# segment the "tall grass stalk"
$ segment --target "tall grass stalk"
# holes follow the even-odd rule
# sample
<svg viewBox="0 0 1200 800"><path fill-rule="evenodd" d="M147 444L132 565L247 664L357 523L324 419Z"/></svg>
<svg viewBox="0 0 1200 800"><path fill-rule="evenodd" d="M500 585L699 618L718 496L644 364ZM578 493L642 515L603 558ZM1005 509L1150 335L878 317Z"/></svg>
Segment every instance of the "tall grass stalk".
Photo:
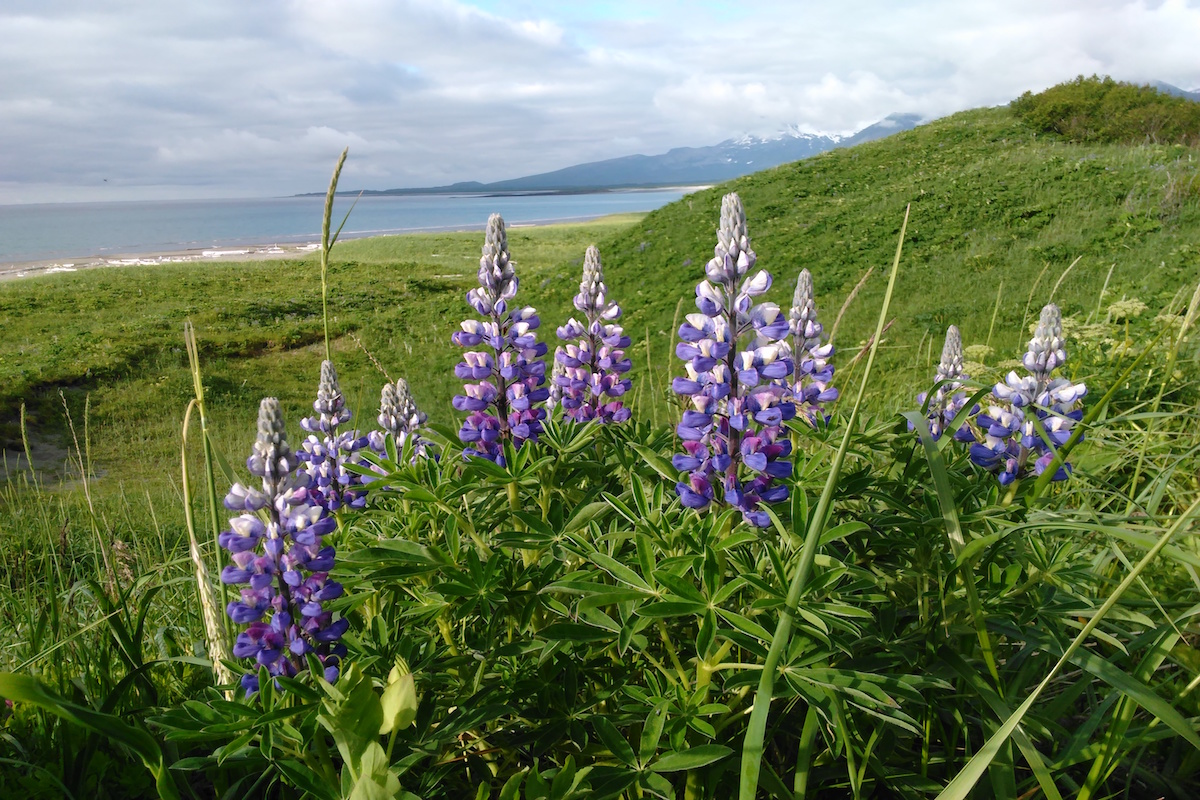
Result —
<svg viewBox="0 0 1200 800"><path fill-rule="evenodd" d="M323 215L320 261L320 271L325 350L325 359L332 362L329 325L327 279L330 252L347 220L354 206L347 212L336 232L331 235L332 210L340 175L348 155L348 146L341 153L336 164L327 192Z"/></svg>
<svg viewBox="0 0 1200 800"><path fill-rule="evenodd" d="M867 281L873 273L875 267L871 266L863 275L847 297L843 303L834 322L829 334L829 342L834 342L838 330L843 317Z"/></svg>
<svg viewBox="0 0 1200 800"><path fill-rule="evenodd" d="M192 398L185 412L181 437L181 472L184 512L189 544L189 554L194 567L197 592L209 653L217 681L222 684L232 684L233 676L223 662L231 658L226 630L222 621L225 617L216 599L205 560L195 533L187 456L189 430L192 412L199 407L198 401Z"/></svg>
<svg viewBox="0 0 1200 800"><path fill-rule="evenodd" d="M1046 302L1052 302L1057 291L1067 276L1081 260L1082 256L1077 257L1059 277L1052 289Z"/></svg>
<svg viewBox="0 0 1200 800"><path fill-rule="evenodd" d="M980 778L1000 752L1001 748L1017 729L1022 720L1044 691L1112 609L1120 598L1139 578L1142 572L1186 525L1192 521L1200 507L1199 498L1171 526L1120 583L1105 602L1091 617L1050 671L1016 711L1012 713L938 796L935 800L966 800Z"/></svg>
<svg viewBox="0 0 1200 800"><path fill-rule="evenodd" d="M219 553L218 538L221 531L220 510L221 506L217 492L213 459L213 449L206 411L203 382L195 330L190 320L186 320L184 326L184 338L193 385L195 406L200 420L202 450L205 472L206 500L209 511L209 519L211 538L211 550L214 556ZM185 513L189 518L188 527L190 535L195 536L190 520L191 508L186 495L188 488L185 477ZM222 613L221 618L225 642L231 635L230 621ZM229 590L222 582L220 586L221 608L229 602ZM186 446L186 425L185 421L184 437Z"/></svg>
<svg viewBox="0 0 1200 800"><path fill-rule="evenodd" d="M1022 316L1022 320L1020 328L1020 335L1024 337L1028 329L1029 310L1037 289L1050 266L1050 262L1046 262L1034 281L1031 285L1027 301Z"/></svg>
<svg viewBox="0 0 1200 800"><path fill-rule="evenodd" d="M741 776L739 794L740 800L755 800L760 775L766 729L778 665L790 637L792 622L816 554L816 549L831 509L832 499L870 377L893 294L911 207L907 206L887 287L857 398L846 423L844 435L831 465L829 475L811 520L792 582L765 660L756 693L743 745Z"/></svg>
<svg viewBox="0 0 1200 800"><path fill-rule="evenodd" d="M1001 279L997 291L996 300L990 322L987 338L985 341L985 346L989 346L993 335L1003 293L1004 282Z"/></svg>

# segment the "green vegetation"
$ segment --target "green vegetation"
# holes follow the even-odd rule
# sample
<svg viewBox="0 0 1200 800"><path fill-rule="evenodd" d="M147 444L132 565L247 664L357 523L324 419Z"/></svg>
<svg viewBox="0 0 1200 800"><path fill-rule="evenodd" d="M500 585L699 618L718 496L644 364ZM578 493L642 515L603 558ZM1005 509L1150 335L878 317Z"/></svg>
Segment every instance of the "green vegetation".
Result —
<svg viewBox="0 0 1200 800"><path fill-rule="evenodd" d="M305 673L243 702L215 682L182 512L179 430L194 390L181 330L195 323L212 442L242 476L259 397L279 396L293 435L310 406L325 345L316 260L90 271L0 284L0 417L10 472L0 490L0 673L0 695L18 702L0 710L0 794L27 797L600 798L736 796L750 707L761 708L760 797L1193 797L1200 789L1196 518L1200 493L1200 353L1194 327L1200 296L1199 153L1183 144L1068 142L1005 108L965 112L886 139L749 176L643 216L508 232L525 302L539 307L544 342L567 315L586 244L599 243L611 298L621 302L634 365L633 422L617 428L557 426L502 467L458 457L451 334L464 316L482 241L478 234L429 234L338 243L328 270L331 348L356 424L372 429L382 372L408 379L443 451L441 463L387 463L368 510L339 512L336 610L350 620L348 668L333 688ZM787 308L798 269L811 269L826 331L836 327L838 404L827 428L791 423L797 466L775 526L760 534L731 513L688 511L673 496L675 327L711 254L721 195L740 192L759 264L776 277L769 298ZM930 383L947 324L961 328L972 375L983 388L1012 367L1044 302L1064 309L1068 376L1091 387L1070 481L1052 486L1028 477L1005 490L947 437L923 447L899 416ZM199 553L213 574L224 564L205 497L196 425L188 446ZM891 269L906 205L912 204L898 273ZM769 652L782 667L774 682L759 679ZM14 466L27 445L39 470ZM850 413L863 385L861 417Z"/></svg>
<svg viewBox="0 0 1200 800"><path fill-rule="evenodd" d="M1094 75L1089 79L1081 75L1073 81L1059 85L1038 94L1027 92L1010 104L1014 112L1039 132L1056 134L1074 143L1106 143L1129 144L1150 143L1195 145L1200 143L1200 103L1161 92L1154 88L1118 82L1109 77L1101 79Z"/></svg>

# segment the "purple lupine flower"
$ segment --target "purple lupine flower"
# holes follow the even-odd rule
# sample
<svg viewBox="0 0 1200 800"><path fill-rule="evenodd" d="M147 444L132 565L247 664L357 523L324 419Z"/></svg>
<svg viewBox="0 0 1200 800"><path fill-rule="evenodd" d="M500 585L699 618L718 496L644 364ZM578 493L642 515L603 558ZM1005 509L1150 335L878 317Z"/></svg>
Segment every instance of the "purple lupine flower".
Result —
<svg viewBox="0 0 1200 800"><path fill-rule="evenodd" d="M345 465L356 461L355 453L366 445L366 439L353 430L340 430L352 418L338 384L337 372L332 362L325 360L321 365L317 396L313 406L316 415L301 420L301 427L310 434L303 441L297 457L306 464L305 469L312 479L311 491L315 498L330 511L336 511L344 505L354 508L365 506L365 494L361 491L361 476L345 469Z"/></svg>
<svg viewBox="0 0 1200 800"><path fill-rule="evenodd" d="M791 475L790 442L781 425L797 413L785 387L794 367L786 341L789 323L776 304L753 302L771 286L771 276L765 270L749 274L757 259L749 244L743 207L737 193L723 197L716 255L705 265L706 278L696 286L696 303L700 313L691 313L680 328L676 355L685 361L686 376L674 379L672 389L690 401L677 428L684 452L673 457L674 467L689 474L675 486L683 506L700 510L719 500L740 510L746 523L766 528L771 522L762 505L787 499L789 489L775 480Z"/></svg>
<svg viewBox="0 0 1200 800"><path fill-rule="evenodd" d="M509 309L519 284L508 251L503 219L497 213L489 217L478 277L480 286L467 292L467 301L484 320L466 319L451 340L463 347L485 346L488 350L468 351L455 369L456 375L465 381L464 394L453 397L453 408L469 413L459 432L466 456L479 456L504 466L503 441L509 440L518 448L528 441L536 441L546 414L542 404L550 394L544 386L546 345L537 341L536 330L541 323L533 307Z"/></svg>
<svg viewBox="0 0 1200 800"><path fill-rule="evenodd" d="M1057 306L1049 304L1042 309L1039 321L1022 362L1029 374L1019 377L1014 370L993 387L994 403L977 417L969 438L974 439L970 452L971 459L977 464L998 473L1000 482L1005 485L1029 474L1041 475L1049 466L1057 449L1069 439L1074 424L1082 418L1081 400L1087 393L1086 385L1051 375L1066 359L1062 330L1061 314ZM1071 464L1063 462L1051 480L1065 480L1071 472ZM1035 419L1046 433L1045 438L1038 432ZM959 432L955 439L968 439Z"/></svg>
<svg viewBox="0 0 1200 800"><path fill-rule="evenodd" d="M831 361L834 351L833 343L823 343L823 326L817 319L812 277L808 269L802 269L798 277L788 321L791 340L788 344L795 366L793 380L787 383L799 415L811 425L828 420L824 410L825 404L836 400L839 396L839 390L830 386L835 371Z"/></svg>
<svg viewBox="0 0 1200 800"><path fill-rule="evenodd" d="M334 547L322 544L322 538L336 528L335 520L316 499L311 474L301 469L287 442L284 423L278 400L266 397L260 404L257 438L247 464L250 472L261 479L262 491L236 482L224 500L225 508L242 513L230 520L230 528L218 536L220 546L231 553L232 564L225 567L220 576L223 583L242 586L239 599L230 602L226 611L236 624L249 626L237 636L232 654L240 658L254 658L255 668L240 681L248 696L258 690L257 668L264 665L270 675L291 677L307 668L307 655L314 654L324 668L325 680L335 681L346 649L339 641L350 623L345 618L336 620L322 604L341 595L342 586L327 576L334 563Z"/></svg>
<svg viewBox="0 0 1200 800"><path fill-rule="evenodd" d="M928 398L927 419L930 432L934 440L939 439L964 406L967 400L961 381L970 377L963 372L963 352L961 336L957 326L951 325L947 330L942 355L935 374L935 384L940 384L931 397L925 391L917 394L917 402L923 406ZM974 440L966 422L955 433L956 440Z"/></svg>
<svg viewBox="0 0 1200 800"><path fill-rule="evenodd" d="M622 327L613 322L621 317L621 307L607 299L607 288L603 280L599 251L595 246L589 246L586 252L580 291L574 298L574 307L585 315L582 323L573 318L557 330L557 337L570 343L557 349L555 355L555 373L551 381L561 392L558 402L567 418L580 423L596 420L603 422L621 422L629 418L630 412L619 398L630 389L630 379L620 377L631 369L631 360L625 357L624 349L630 345L630 339L624 335Z"/></svg>
<svg viewBox="0 0 1200 800"><path fill-rule="evenodd" d="M407 441L411 445L413 460L430 456L432 445L420 435L420 427L427 421L427 415L418 409L412 396L409 384L402 378L398 378L395 383L386 383L381 392L380 412L377 419L381 429L369 433L367 437L369 447L378 455L386 455L386 435L391 434L395 442L397 453L402 451Z"/></svg>

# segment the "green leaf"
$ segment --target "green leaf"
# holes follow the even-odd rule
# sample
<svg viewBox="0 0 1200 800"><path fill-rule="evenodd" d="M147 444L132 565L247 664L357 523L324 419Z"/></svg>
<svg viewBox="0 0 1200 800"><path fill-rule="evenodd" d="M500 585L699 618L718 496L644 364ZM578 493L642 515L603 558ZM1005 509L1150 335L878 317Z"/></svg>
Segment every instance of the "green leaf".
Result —
<svg viewBox="0 0 1200 800"><path fill-rule="evenodd" d="M501 790L498 800L520 800L519 790L526 774L526 770L523 770L511 776L506 782Z"/></svg>
<svg viewBox="0 0 1200 800"><path fill-rule="evenodd" d="M656 452L645 446L635 443L631 443L631 447L641 456L642 460L663 478L674 483L679 479L679 471L675 469L672 464Z"/></svg>
<svg viewBox="0 0 1200 800"><path fill-rule="evenodd" d="M373 744L378 746L379 731L383 725L383 708L370 682L362 674L355 663L344 671L336 686L321 682L330 696L325 699L318 720L332 735L339 751L356 776L362 774L361 760Z"/></svg>
<svg viewBox="0 0 1200 800"><path fill-rule="evenodd" d="M666 753L649 767L653 772L662 773L697 769L719 761L731 754L733 750L727 746L711 744L694 747L683 751Z"/></svg>
<svg viewBox="0 0 1200 800"><path fill-rule="evenodd" d="M305 763L295 760L280 760L273 762L274 765L293 786L307 792L320 800L337 800L337 794L327 784L324 777L315 773Z"/></svg>
<svg viewBox="0 0 1200 800"><path fill-rule="evenodd" d="M346 800L395 800L401 789L399 780L390 772L386 753L378 741L372 741L362 754L359 764L358 775ZM343 770L347 769L350 765L344 765Z"/></svg>
<svg viewBox="0 0 1200 800"><path fill-rule="evenodd" d="M652 587L635 572L618 561L608 556L598 552L594 552L587 555L592 562L619 581L649 594L654 594Z"/></svg>
<svg viewBox="0 0 1200 800"><path fill-rule="evenodd" d="M586 527L591 521L610 508L608 503L596 501L575 509L563 528L563 533L571 533Z"/></svg>
<svg viewBox="0 0 1200 800"><path fill-rule="evenodd" d="M628 766L635 766L635 755L633 749L612 723L606 717L600 716L591 717L591 722L604 746L622 763Z"/></svg>
<svg viewBox="0 0 1200 800"><path fill-rule="evenodd" d="M706 608L704 603L677 600L675 601L668 601L649 603L639 607L636 612L640 616L656 618L661 618L683 616L694 616L703 614Z"/></svg>
<svg viewBox="0 0 1200 800"><path fill-rule="evenodd" d="M648 765L657 751L659 741L667 719L667 711L670 701L662 700L648 714L642 730L639 747L639 760L642 765Z"/></svg>
<svg viewBox="0 0 1200 800"><path fill-rule="evenodd" d="M0 696L15 702L29 703L120 744L135 753L154 777L157 791L163 800L177 800L179 793L173 779L165 765L162 751L157 741L141 728L133 726L116 716L102 713L72 702L55 694L31 676L9 673L0 673Z"/></svg>

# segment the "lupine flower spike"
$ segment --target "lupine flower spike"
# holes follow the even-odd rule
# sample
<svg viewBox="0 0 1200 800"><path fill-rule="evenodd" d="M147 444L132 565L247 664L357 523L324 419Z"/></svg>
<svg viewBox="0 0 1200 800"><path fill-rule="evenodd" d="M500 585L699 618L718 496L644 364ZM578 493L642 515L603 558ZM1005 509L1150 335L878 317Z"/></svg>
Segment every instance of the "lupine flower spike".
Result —
<svg viewBox="0 0 1200 800"><path fill-rule="evenodd" d="M335 511L344 505L359 509L365 505L365 495L361 489L361 479L357 474L346 470L344 465L356 460L355 453L366 444L366 439L353 430L339 430L352 417L339 387L336 370L329 360L322 361L316 401L312 404L317 416L301 419L301 427L310 433L302 443L299 459L306 463L305 469L312 478L311 491L316 499L330 511Z"/></svg>
<svg viewBox="0 0 1200 800"><path fill-rule="evenodd" d="M589 246L586 252L580 291L574 298L574 306L585 318L582 323L572 318L563 326L557 329L557 337L569 343L555 351L555 374L560 364L562 375L554 374L552 380L561 393L559 402L566 418L583 423L594 419L602 422L620 422L629 418L630 412L619 399L630 388L630 380L620 377L631 369L631 360L625 357L624 351L631 343L621 327L613 322L621 316L621 307L607 299L607 288L603 280L599 251L595 246Z"/></svg>
<svg viewBox="0 0 1200 800"><path fill-rule="evenodd" d="M830 386L835 371L831 361L834 351L832 343L822 343L823 327L817 317L811 273L803 268L798 277L788 321L791 337L790 346L795 366L794 379L790 385L798 414L812 426L827 419L823 406L838 399L839 390Z"/></svg>
<svg viewBox="0 0 1200 800"><path fill-rule="evenodd" d="M324 667L325 680L335 681L346 649L339 641L350 623L345 619L336 620L322 604L343 594L341 585L327 577L334 564L334 547L322 545L322 538L335 529L335 522L311 491L312 477L297 467L297 460L288 447L281 410L276 398L264 398L260 406L257 438L246 464L252 474L262 479L262 491L235 483L223 502L228 509L242 513L230 520L230 528L218 536L219 545L231 553L232 563L221 572L222 583L242 586L239 599L229 603L227 613L236 624L249 626L237 636L232 655L255 660L255 669L245 675L240 683L248 695L259 690L257 668L264 665L272 676L293 676L307 668L307 655L314 654Z"/></svg>
<svg viewBox="0 0 1200 800"><path fill-rule="evenodd" d="M418 409L412 396L409 385L405 379L401 378L394 383L385 384L381 392L380 412L377 420L381 430L373 431L368 434L368 443L372 450L380 455L386 455L386 434L391 434L394 439L397 453L401 453L407 442L411 446L413 460L430 456L430 443L421 436L419 430L427 419L427 415Z"/></svg>
<svg viewBox="0 0 1200 800"><path fill-rule="evenodd" d="M518 448L526 441L536 441L546 414L542 405L550 393L544 386L546 345L537 341L536 333L541 321L532 307L509 309L519 284L508 251L503 219L495 213L489 219L478 276L480 286L469 291L466 300L483 319L466 319L451 340L460 347L486 346L487 350L467 351L455 370L458 377L467 381L463 394L453 397L454 408L469 413L459 433L466 456L479 456L504 466L502 441L509 440Z"/></svg>
<svg viewBox="0 0 1200 800"><path fill-rule="evenodd" d="M774 481L791 474L790 439L781 435L783 422L795 415L795 405L787 396L785 382L794 369L785 339L789 331L788 320L774 303L753 303L771 287L771 276L765 270L750 274L757 260L748 240L744 210L737 194L724 196L715 255L705 267L706 278L696 286L696 303L700 313L689 314L680 329L676 355L685 361L686 377L675 378L672 389L691 403L677 428L685 452L674 457L674 466L689 475L675 487L684 506L700 509L719 501L739 509L747 523L759 527L767 527L771 521L762 504L786 500L789 488Z"/></svg>
<svg viewBox="0 0 1200 800"><path fill-rule="evenodd" d="M968 400L960 381L970 377L963 372L964 361L961 335L956 326L950 325L947 331L941 358L935 373L935 384L940 384L931 397L925 391L917 395L917 402L924 405L928 397L927 419L931 436L937 441ZM964 423L956 434L956 438L971 437L970 428Z"/></svg>
<svg viewBox="0 0 1200 800"><path fill-rule="evenodd" d="M1040 476L1052 461L1055 451L1066 442L1075 423L1082 418L1081 400L1087 393L1086 386L1051 374L1066 361L1060 310L1051 304L1044 307L1022 363L1028 374L1022 377L1013 372L993 388L994 403L990 405L987 414L980 414L977 419L978 432L970 451L971 459L980 465L997 472L1001 484L1007 485L1031 472ZM1070 464L1064 463L1056 471L1052 480L1066 480L1071 470ZM1038 420L1046 435L1041 435L1034 420Z"/></svg>
<svg viewBox="0 0 1200 800"><path fill-rule="evenodd" d="M552 415L561 404L563 394L563 390L559 380L565 378L566 372L562 362L559 357L563 350L561 346L556 348L548 384L548 397L544 406L548 415Z"/></svg>

